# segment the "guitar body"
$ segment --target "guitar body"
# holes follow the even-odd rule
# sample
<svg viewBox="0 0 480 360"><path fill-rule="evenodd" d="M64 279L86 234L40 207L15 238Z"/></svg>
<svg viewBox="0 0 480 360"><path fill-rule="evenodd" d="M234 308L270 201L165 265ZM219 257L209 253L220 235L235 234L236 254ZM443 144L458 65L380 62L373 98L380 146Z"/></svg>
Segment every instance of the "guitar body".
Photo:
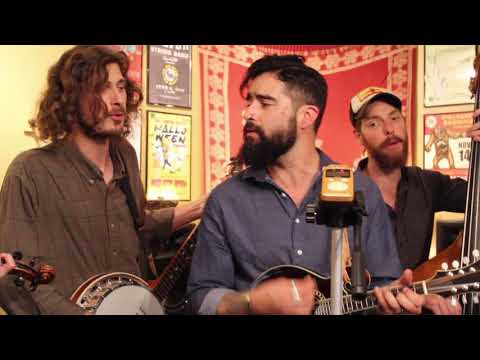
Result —
<svg viewBox="0 0 480 360"><path fill-rule="evenodd" d="M151 291L147 283L142 279L137 276L131 274L120 272L111 273L96 275L84 282L74 293L70 300L86 310L91 314L100 315L165 315L163 305Z"/></svg>
<svg viewBox="0 0 480 360"><path fill-rule="evenodd" d="M306 275L310 275L315 279L318 289L315 295L315 311L311 314L315 314L318 308L318 304L330 298L330 278L321 275L309 269L300 266L292 265L280 265L271 268L259 275L253 283L251 287L253 288L268 280L280 277L284 277L294 279L304 278ZM348 295L348 285L344 283L343 295Z"/></svg>
<svg viewBox="0 0 480 360"><path fill-rule="evenodd" d="M452 262L456 260L459 261L461 258L462 252L463 232L461 232L453 243L434 257L425 262L416 268L413 272L413 282L425 280L433 278L443 263L452 264Z"/></svg>

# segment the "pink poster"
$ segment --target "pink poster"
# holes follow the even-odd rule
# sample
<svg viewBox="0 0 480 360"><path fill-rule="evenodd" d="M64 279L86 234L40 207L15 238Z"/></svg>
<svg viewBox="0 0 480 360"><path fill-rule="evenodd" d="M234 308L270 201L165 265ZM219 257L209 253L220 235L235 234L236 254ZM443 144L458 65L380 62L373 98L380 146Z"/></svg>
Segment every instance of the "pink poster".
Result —
<svg viewBox="0 0 480 360"><path fill-rule="evenodd" d="M128 75L133 80L142 88L142 63L143 45L108 45L114 49L122 51L127 55L130 61L130 67Z"/></svg>

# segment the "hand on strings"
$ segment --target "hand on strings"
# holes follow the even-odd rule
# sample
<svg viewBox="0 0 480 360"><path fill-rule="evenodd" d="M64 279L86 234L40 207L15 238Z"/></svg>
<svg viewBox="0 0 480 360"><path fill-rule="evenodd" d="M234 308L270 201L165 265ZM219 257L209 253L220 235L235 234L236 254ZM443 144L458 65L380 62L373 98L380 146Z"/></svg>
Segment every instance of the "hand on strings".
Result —
<svg viewBox="0 0 480 360"><path fill-rule="evenodd" d="M0 253L0 278L4 277L7 273L15 267L15 262L11 254L5 253Z"/></svg>
<svg viewBox="0 0 480 360"><path fill-rule="evenodd" d="M472 138L475 141L480 141L480 122L474 122L474 124L466 131L465 135ZM474 119L480 116L480 108L473 113L473 119Z"/></svg>
<svg viewBox="0 0 480 360"><path fill-rule="evenodd" d="M314 295L317 288L316 282L313 277L306 275L303 279L277 278L267 281L250 291L250 313L255 314L298 315L309 315L313 313L314 307Z"/></svg>
<svg viewBox="0 0 480 360"><path fill-rule="evenodd" d="M444 298L439 295L435 294L429 294L425 296L425 302L424 307L429 310L433 312L433 314L438 315L462 315L462 308L459 301L456 301L453 306L451 299Z"/></svg>
<svg viewBox="0 0 480 360"><path fill-rule="evenodd" d="M412 284L413 276L412 270L406 269L400 278L389 285L381 288L377 287L374 288L374 293L377 299L379 306L381 312L387 314L398 314L404 311L413 314L420 314L423 306L427 300L425 295L418 294L407 287ZM391 287L397 287L400 286L404 288L395 296L391 291Z"/></svg>

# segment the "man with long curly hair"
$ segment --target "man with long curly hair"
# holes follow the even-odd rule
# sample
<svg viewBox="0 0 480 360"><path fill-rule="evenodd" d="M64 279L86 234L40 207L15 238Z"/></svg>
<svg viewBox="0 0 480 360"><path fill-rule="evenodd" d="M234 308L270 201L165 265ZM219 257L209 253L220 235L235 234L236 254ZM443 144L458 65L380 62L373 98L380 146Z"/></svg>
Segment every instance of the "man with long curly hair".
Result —
<svg viewBox="0 0 480 360"><path fill-rule="evenodd" d="M146 232L159 241L168 237L173 230L199 217L203 207L203 201L189 206L171 208L146 213L146 202L135 151L125 138L130 129L130 117L135 114L143 98L142 91L127 75L129 64L127 56L104 46L77 46L64 53L48 73L48 86L40 102L38 115L29 123L40 139L49 142L46 146L27 151L17 156L10 166L5 177L0 195L0 248L7 250L21 249L26 259L32 258L55 267L57 275L53 283L40 286L31 295L41 314L83 314L85 310L68 300L75 289L92 275L108 272L119 271L140 275L138 256L142 250L139 232ZM32 310L6 298L5 307L14 313L28 313Z"/></svg>

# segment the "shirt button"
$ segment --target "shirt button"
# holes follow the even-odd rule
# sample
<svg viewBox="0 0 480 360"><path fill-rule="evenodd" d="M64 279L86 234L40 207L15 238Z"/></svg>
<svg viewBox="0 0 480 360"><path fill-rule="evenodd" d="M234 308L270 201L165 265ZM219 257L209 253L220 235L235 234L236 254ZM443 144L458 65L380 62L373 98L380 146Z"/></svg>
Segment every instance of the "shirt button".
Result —
<svg viewBox="0 0 480 360"><path fill-rule="evenodd" d="M93 185L95 181L92 179L90 179L89 182L92 186Z"/></svg>
<svg viewBox="0 0 480 360"><path fill-rule="evenodd" d="M301 222L300 221L297 217L295 220L295 221L297 224Z"/></svg>
<svg viewBox="0 0 480 360"><path fill-rule="evenodd" d="M113 253L113 255L117 255L118 254L117 250L114 250Z"/></svg>
<svg viewBox="0 0 480 360"><path fill-rule="evenodd" d="M112 223L111 226L112 230L113 229L115 228L115 224Z"/></svg>
<svg viewBox="0 0 480 360"><path fill-rule="evenodd" d="M297 249L297 253L300 257L303 253L303 252L300 248L298 251Z"/></svg>

